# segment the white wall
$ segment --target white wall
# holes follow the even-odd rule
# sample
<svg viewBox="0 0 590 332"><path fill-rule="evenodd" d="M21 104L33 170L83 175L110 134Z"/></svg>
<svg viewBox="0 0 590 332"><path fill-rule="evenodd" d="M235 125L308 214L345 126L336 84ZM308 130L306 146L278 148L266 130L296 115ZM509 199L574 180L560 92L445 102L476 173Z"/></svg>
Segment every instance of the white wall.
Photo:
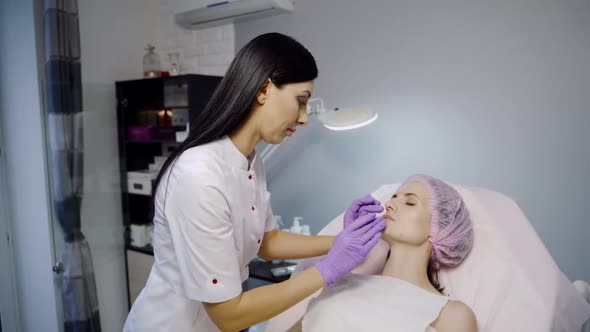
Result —
<svg viewBox="0 0 590 332"><path fill-rule="evenodd" d="M20 327L22 332L51 331L58 331L58 325L52 267L53 253L51 238L50 211L45 153L44 127L42 112L40 87L38 83L39 74L43 67L38 67L33 1L8 0L0 3L0 132L3 136L7 184L6 189L10 208L9 215L12 232L12 243L14 251L14 267L10 266L1 268L14 268L17 284L16 292L18 299L13 305L20 313Z"/></svg>
<svg viewBox="0 0 590 332"><path fill-rule="evenodd" d="M84 83L97 83L113 85L115 80L137 79L142 77L142 63L146 45L150 43L155 44L158 29L157 14L159 9L157 0L126 0L122 1L110 0L99 1L83 0L78 0L82 54L82 76Z"/></svg>
<svg viewBox="0 0 590 332"><path fill-rule="evenodd" d="M16 276L14 266L13 234L12 233L10 219L10 212L8 200L8 187L6 175L6 159L5 146L3 143L3 129L0 120L0 266L4 268L0 268L0 330L7 331L16 331L20 329L20 324L17 309L18 309L16 283Z"/></svg>
<svg viewBox="0 0 590 332"><path fill-rule="evenodd" d="M168 63L168 53L177 52L181 55L181 72L186 73L195 73L209 75L223 76L234 56L234 26L231 24L199 30L185 30L174 23L174 14L196 8L212 1L194 0L159 0L160 6L158 16L158 44L161 51L160 56L167 67Z"/></svg>
<svg viewBox="0 0 590 332"><path fill-rule="evenodd" d="M158 4L156 0L95 1L91 0L79 0L79 13L82 65L84 128L84 171L85 179L84 186L85 194L82 207L82 230L90 244L95 270L102 330L106 332L121 331L128 312L126 280L124 260L124 243L120 185L115 88L115 81L141 78L143 74L142 61L147 43L156 43L158 27L157 20Z"/></svg>
<svg viewBox="0 0 590 332"><path fill-rule="evenodd" d="M185 30L174 24L174 14L183 11L195 8L208 2L201 0L147 0L128 0L122 1L108 0L99 2L87 0L79 0L81 39L83 50L83 78L86 83L111 83L115 80L137 79L142 77L142 63L146 45L150 43L156 45L156 52L160 57L163 70L169 70L168 53L180 52L182 73L213 75L223 75L234 56L234 29L233 24L198 30Z"/></svg>
<svg viewBox="0 0 590 332"><path fill-rule="evenodd" d="M258 34L273 31L289 34L301 41L315 56L320 72L313 95L325 98L328 107L368 106L379 112L379 121L372 126L349 132L329 132L315 124L301 130L273 155L281 162L269 173L274 211L290 224L293 216L302 215L315 232L345 208L352 199L373 190L383 183L399 182L412 173L423 172L458 183L489 188L509 195L518 201L556 261L569 278L590 280L590 266L588 262L590 222L586 209L590 195L590 149L587 144L590 139L590 65L590 2L581 0L545 1L528 0L487 2L460 0L443 1L387 0L360 1L354 0L296 0L294 14L236 25L236 50Z"/></svg>

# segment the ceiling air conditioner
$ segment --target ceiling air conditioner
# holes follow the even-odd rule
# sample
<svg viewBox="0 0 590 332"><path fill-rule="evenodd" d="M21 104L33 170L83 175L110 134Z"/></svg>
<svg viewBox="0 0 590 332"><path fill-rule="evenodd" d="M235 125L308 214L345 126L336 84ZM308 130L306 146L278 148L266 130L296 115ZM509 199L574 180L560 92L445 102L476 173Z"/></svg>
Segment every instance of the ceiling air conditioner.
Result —
<svg viewBox="0 0 590 332"><path fill-rule="evenodd" d="M254 19L284 13L292 12L293 8L293 0L229 0L212 3L202 7L180 13L175 15L175 20L178 25L186 29L198 29Z"/></svg>

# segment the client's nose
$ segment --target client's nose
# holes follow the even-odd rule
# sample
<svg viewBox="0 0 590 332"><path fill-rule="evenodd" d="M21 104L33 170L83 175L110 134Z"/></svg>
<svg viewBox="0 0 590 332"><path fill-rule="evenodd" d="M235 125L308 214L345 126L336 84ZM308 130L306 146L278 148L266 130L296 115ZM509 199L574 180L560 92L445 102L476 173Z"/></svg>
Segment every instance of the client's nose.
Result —
<svg viewBox="0 0 590 332"><path fill-rule="evenodd" d="M394 204L390 203L388 203L386 209L388 211L396 212L397 210L397 209Z"/></svg>

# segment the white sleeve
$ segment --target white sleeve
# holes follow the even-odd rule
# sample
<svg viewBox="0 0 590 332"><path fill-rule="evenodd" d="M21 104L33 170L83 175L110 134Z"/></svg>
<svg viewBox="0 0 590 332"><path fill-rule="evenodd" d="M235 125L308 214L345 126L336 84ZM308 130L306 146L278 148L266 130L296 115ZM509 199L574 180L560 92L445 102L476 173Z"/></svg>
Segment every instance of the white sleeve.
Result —
<svg viewBox="0 0 590 332"><path fill-rule="evenodd" d="M276 227L276 223L275 223L273 211L271 205L270 196L271 196L270 192L266 191L266 200L267 210L265 218L265 228L264 232L268 232L274 230Z"/></svg>
<svg viewBox="0 0 590 332"><path fill-rule="evenodd" d="M234 228L231 221L229 205L224 195L217 186L205 183L202 177L183 172L183 176L171 186L169 186L165 204L165 211L184 288L187 297L201 302L216 303L227 301L239 295L242 291L239 260L234 237Z"/></svg>

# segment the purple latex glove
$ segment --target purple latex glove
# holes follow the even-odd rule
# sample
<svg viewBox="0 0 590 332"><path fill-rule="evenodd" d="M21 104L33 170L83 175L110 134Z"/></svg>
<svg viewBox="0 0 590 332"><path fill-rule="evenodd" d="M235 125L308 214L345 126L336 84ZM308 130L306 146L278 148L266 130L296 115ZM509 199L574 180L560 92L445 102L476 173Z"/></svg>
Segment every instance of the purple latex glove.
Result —
<svg viewBox="0 0 590 332"><path fill-rule="evenodd" d="M342 277L350 272L355 268L362 263L370 251L377 243L381 237L381 233L385 227L385 222L379 217L377 217L373 214L367 214L358 218L340 232L336 237L328 254L315 263L315 266L319 271L328 287Z"/></svg>
<svg viewBox="0 0 590 332"><path fill-rule="evenodd" d="M349 225L355 220L359 217L371 213L378 213L383 211L384 209L380 202L374 198L370 195L366 195L365 197L360 198L353 201L351 205L346 211L343 218L343 224L345 229Z"/></svg>

